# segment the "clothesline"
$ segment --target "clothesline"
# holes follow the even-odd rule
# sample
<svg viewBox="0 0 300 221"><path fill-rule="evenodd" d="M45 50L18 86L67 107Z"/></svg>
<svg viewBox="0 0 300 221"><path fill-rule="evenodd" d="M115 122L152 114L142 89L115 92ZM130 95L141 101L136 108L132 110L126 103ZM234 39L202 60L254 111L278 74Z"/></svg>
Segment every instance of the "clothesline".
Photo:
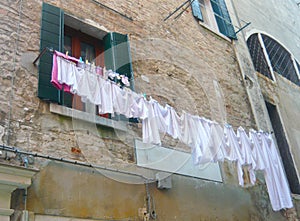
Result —
<svg viewBox="0 0 300 221"><path fill-rule="evenodd" d="M273 140L270 134L259 131L250 130L249 136L242 127L238 128L236 134L231 126L227 124L223 127L216 122L184 112L180 115L177 114L174 108L168 105L162 106L155 100L150 98L149 102L143 95L134 92L128 89L123 89L119 86L111 81L105 79L98 74L77 66L80 60L55 51L53 58L52 81L53 85L59 89L64 89L69 92L79 95L83 101L89 100L93 104L98 105L98 109L100 114L108 113L113 114L115 113L124 115L129 118L138 118L142 120L143 143L161 144L160 133L167 133L172 137L181 141L191 147L192 156L195 164L200 164L226 160L237 162L239 185L244 186L242 165L247 165L252 186L256 183L255 171L259 170L263 170L270 199L273 210L277 211L284 208L289 208L293 207L289 188L281 162Z"/></svg>

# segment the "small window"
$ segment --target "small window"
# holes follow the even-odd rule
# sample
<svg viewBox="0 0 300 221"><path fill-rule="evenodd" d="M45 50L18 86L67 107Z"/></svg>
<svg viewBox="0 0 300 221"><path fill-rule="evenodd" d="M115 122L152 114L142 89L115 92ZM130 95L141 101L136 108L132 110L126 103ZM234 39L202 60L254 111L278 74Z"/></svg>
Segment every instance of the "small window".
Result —
<svg viewBox="0 0 300 221"><path fill-rule="evenodd" d="M203 20L203 22L209 25L213 26L213 22L211 22L211 18L209 16L209 12L208 10L212 11L210 7L210 1L206 0L199 0L200 8L202 14Z"/></svg>
<svg viewBox="0 0 300 221"><path fill-rule="evenodd" d="M72 57L72 37L67 35L64 35L64 49L63 53L66 53L68 51Z"/></svg>
<svg viewBox="0 0 300 221"><path fill-rule="evenodd" d="M224 0L194 0L192 3L192 9L194 17L214 30L221 33L226 36L232 39L236 39L236 35L233 26L231 22L230 16L228 11Z"/></svg>
<svg viewBox="0 0 300 221"><path fill-rule="evenodd" d="M220 32L226 36L233 39L236 39L236 35L231 21L230 16L228 11L224 0L210 0L211 4L218 26Z"/></svg>
<svg viewBox="0 0 300 221"><path fill-rule="evenodd" d="M72 56L77 58L81 57L83 61L87 61L96 65L100 66L104 66L104 61L101 56L104 50L104 44L102 40L93 37L87 34L75 29L65 25L64 28L64 53L68 52ZM85 103L82 102L80 96L74 95L67 93L63 92L62 105L79 110L84 111L86 110ZM103 115L107 117L109 115Z"/></svg>
<svg viewBox="0 0 300 221"><path fill-rule="evenodd" d="M272 80L274 80L272 76L271 72L267 63L267 61L264 55L263 49L260 44L258 37L258 34L254 34L250 36L247 41L248 48L256 71L262 74Z"/></svg>
<svg viewBox="0 0 300 221"><path fill-rule="evenodd" d="M133 91L133 75L131 62L130 49L128 39L128 35L121 34L113 32L107 33L87 24L80 20L70 15L65 14L64 11L59 8L43 2L42 11L41 30L40 51L47 47L65 53L68 51L68 54L77 58L81 57L83 61L87 60L97 66L105 67L122 75L126 75L129 79L130 87ZM38 96L41 99L56 103L83 111L85 111L85 104L81 102L81 98L79 96L64 92L63 90L59 90L50 83L51 78L52 64L53 63L52 56L42 56L39 63Z"/></svg>
<svg viewBox="0 0 300 221"><path fill-rule="evenodd" d="M68 51L70 55L77 58L81 57L83 61L87 61L91 63L94 63L95 65L104 66L104 59L103 55L101 58L101 55L104 51L104 44L103 40L91 36L87 33L84 33L79 30L70 27L66 25L64 27L64 52Z"/></svg>
<svg viewBox="0 0 300 221"><path fill-rule="evenodd" d="M273 80L274 80L274 72L284 77L300 87L299 72L299 63L295 60L290 52L281 45L281 44L271 37L264 34L258 33L254 33L247 39L247 43L250 54L256 71L260 73Z"/></svg>
<svg viewBox="0 0 300 221"><path fill-rule="evenodd" d="M84 60L91 61L89 62L95 61L96 56L96 52L95 52L96 50L94 46L88 43L82 42L80 42L81 54L82 59Z"/></svg>
<svg viewBox="0 0 300 221"><path fill-rule="evenodd" d="M281 45L276 41L270 37L262 34L263 41L269 57L271 63L274 71L279 74L283 76L294 83L300 86L300 84L292 58L290 53Z"/></svg>

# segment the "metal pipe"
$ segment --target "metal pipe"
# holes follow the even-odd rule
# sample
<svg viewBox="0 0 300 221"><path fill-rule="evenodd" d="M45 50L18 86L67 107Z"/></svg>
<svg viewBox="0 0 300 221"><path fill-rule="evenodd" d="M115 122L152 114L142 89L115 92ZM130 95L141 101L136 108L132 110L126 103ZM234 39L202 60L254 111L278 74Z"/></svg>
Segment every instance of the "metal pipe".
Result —
<svg viewBox="0 0 300 221"><path fill-rule="evenodd" d="M252 23L250 22L249 22L237 31L234 33L236 34L243 30L244 29Z"/></svg>
<svg viewBox="0 0 300 221"><path fill-rule="evenodd" d="M37 58L33 61L33 64L36 65L36 62L47 52L45 51L53 52L53 49L51 48L45 47L40 53Z"/></svg>
<svg viewBox="0 0 300 221"><path fill-rule="evenodd" d="M122 173L127 175L136 176L141 178L145 180L145 182L153 182L157 180L153 179L150 179L141 174L134 173L117 169L105 167L93 164L89 164L84 162L73 160L62 158L55 157L47 155L45 155L37 153L33 153L25 151L19 150L18 148L6 146L4 145L0 145L0 150L11 152L18 154L22 154L40 158L52 160L81 166L93 168L106 170L108 171Z"/></svg>
<svg viewBox="0 0 300 221"><path fill-rule="evenodd" d="M13 71L11 72L11 76L10 87L11 85L10 93L8 98L9 108L7 120L7 127L6 144L9 145L10 145L11 128L10 130L11 124L12 112L13 106L12 108L14 97L14 88L16 73L16 68L17 54L19 50L20 33L22 17L22 10L23 0L19 1L19 12L18 18L19 16L17 27L17 36L14 42L15 42L15 46L13 54Z"/></svg>
<svg viewBox="0 0 300 221"><path fill-rule="evenodd" d="M188 5L173 19L176 19L182 15L189 7L190 5L191 7L192 3L196 0L191 0L193 1L190 1Z"/></svg>
<svg viewBox="0 0 300 221"><path fill-rule="evenodd" d="M176 10L168 15L164 20L165 21L168 19L180 9L191 0L187 0L187 1L183 3L177 8L176 9Z"/></svg>

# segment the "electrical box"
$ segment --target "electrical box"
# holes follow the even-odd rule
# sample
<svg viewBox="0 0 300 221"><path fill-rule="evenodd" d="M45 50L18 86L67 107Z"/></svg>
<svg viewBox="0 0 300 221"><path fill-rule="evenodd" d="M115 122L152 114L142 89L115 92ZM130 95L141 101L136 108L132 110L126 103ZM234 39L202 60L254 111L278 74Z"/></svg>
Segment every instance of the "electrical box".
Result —
<svg viewBox="0 0 300 221"><path fill-rule="evenodd" d="M156 174L157 186L158 189L171 189L172 187L172 182L171 175L170 173L166 173L160 172Z"/></svg>

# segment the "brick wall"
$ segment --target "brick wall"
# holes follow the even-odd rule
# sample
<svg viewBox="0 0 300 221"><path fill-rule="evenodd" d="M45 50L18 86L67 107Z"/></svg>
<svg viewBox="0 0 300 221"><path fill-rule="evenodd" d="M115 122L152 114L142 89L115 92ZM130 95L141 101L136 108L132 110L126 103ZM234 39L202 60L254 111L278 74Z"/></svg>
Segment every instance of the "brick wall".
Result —
<svg viewBox="0 0 300 221"><path fill-rule="evenodd" d="M47 1L47 2L62 8L65 12L83 20L91 20L110 30L130 35L134 68L136 91L146 94L175 107L179 114L182 110L222 122L226 121L235 127L242 126L246 128L255 127L249 104L231 43L199 25L193 17L189 8L178 20L169 19L165 23L163 19L178 6L175 2L161 4L157 1L150 1L142 3L124 1L115 5L110 0L102 3L132 18L131 21L90 1L83 4L79 1ZM54 154L63 144L67 155L71 147L75 145L74 136L68 121L49 113L49 105L36 97L37 89L37 69L30 64L39 51L39 41L41 10L41 1L23 1L20 9L20 4L9 2L3 3L1 26L2 26L1 45L3 52L1 63L2 74L1 101L1 125L6 128L6 135L2 138L3 142L25 148L34 151L48 151ZM222 99L216 99L213 81L218 82L222 95ZM149 83L142 80L141 75L148 76ZM8 123L11 131L8 137ZM11 102L11 115L9 106Z"/></svg>

